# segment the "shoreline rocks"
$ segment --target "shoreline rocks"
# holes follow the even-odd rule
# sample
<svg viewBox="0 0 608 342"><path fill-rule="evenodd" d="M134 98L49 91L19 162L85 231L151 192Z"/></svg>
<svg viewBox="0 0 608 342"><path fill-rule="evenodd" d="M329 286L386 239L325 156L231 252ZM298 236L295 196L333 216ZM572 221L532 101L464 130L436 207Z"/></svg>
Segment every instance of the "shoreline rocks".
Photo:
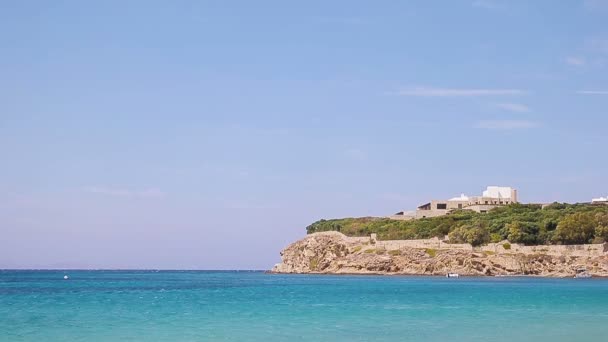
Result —
<svg viewBox="0 0 608 342"><path fill-rule="evenodd" d="M608 253L598 256L549 255L540 253L502 253L498 254L486 251L447 249L429 249L404 247L392 250L388 250L371 240L350 238L338 232L322 232L308 235L302 239L289 245L281 252L282 262L276 265L270 272L275 273L324 274L373 274L396 275L444 275L448 273L457 273L464 276L518 276L573 277L578 269L586 269L588 273L595 277L608 277Z"/></svg>

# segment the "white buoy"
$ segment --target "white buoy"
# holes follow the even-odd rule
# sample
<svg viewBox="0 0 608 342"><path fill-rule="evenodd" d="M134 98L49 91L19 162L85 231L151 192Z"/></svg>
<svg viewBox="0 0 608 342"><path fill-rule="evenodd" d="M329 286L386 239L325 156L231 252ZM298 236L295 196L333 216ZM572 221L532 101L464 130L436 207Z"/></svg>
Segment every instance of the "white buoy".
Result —
<svg viewBox="0 0 608 342"><path fill-rule="evenodd" d="M66 275L64 275L63 279L66 280L68 280L70 278Z"/></svg>

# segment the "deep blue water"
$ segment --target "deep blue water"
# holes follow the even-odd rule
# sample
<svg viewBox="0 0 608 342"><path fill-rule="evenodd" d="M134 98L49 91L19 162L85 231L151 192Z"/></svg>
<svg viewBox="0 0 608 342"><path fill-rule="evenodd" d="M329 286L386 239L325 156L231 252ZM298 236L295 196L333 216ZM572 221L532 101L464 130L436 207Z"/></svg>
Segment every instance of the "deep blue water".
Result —
<svg viewBox="0 0 608 342"><path fill-rule="evenodd" d="M270 275L258 272L143 271L0 271L0 341L308 341L603 341L608 340L608 279L478 278L451 279L432 277ZM71 279L62 280L65 273Z"/></svg>

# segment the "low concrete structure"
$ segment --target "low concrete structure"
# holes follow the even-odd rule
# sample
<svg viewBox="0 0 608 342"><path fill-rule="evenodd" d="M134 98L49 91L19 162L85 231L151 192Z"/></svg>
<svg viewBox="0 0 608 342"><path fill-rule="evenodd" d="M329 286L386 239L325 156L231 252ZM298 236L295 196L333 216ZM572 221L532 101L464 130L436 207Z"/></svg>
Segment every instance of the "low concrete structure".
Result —
<svg viewBox="0 0 608 342"><path fill-rule="evenodd" d="M369 238L355 237L346 237L346 239L352 243L363 243L373 245L377 248L382 248L388 250L399 250L405 248L448 250L460 250L483 253L485 252L499 255L512 254L537 255L537 254L557 256L588 257L595 257L608 255L608 243L598 244L566 245L544 245L528 246L509 242L505 240L498 243L491 243L478 247L474 247L470 244L461 244L449 243L447 236L443 239L438 238L410 240L378 240L376 234L371 234Z"/></svg>
<svg viewBox="0 0 608 342"><path fill-rule="evenodd" d="M399 250L405 248L432 249L444 249L473 251L472 245L468 244L450 244L444 239L435 238L429 239L405 240L378 240L374 237L370 237L370 241L377 247L386 249L387 250Z"/></svg>
<svg viewBox="0 0 608 342"><path fill-rule="evenodd" d="M592 199L591 203L594 204L608 204L608 196L606 197L601 197Z"/></svg>
<svg viewBox="0 0 608 342"><path fill-rule="evenodd" d="M397 220L406 221L411 220L416 218L416 214L417 213L409 211L411 212L399 212L395 214L388 217L389 218L393 220Z"/></svg>
<svg viewBox="0 0 608 342"><path fill-rule="evenodd" d="M452 198L447 200L433 200L430 202L422 205L417 208L415 216L416 219L434 217L446 215L452 211L457 209L470 210L483 213L496 207L506 205L513 203L518 203L517 194L517 190L510 187L489 186L480 196L474 196L470 197L463 194L459 197Z"/></svg>
<svg viewBox="0 0 608 342"><path fill-rule="evenodd" d="M504 241L499 243L493 243L479 247L478 248L482 251L495 253L501 255L501 254L518 253L528 255L535 255L539 254L543 255L560 256L583 257L596 257L608 254L608 243L600 244L567 245L545 245L527 246Z"/></svg>

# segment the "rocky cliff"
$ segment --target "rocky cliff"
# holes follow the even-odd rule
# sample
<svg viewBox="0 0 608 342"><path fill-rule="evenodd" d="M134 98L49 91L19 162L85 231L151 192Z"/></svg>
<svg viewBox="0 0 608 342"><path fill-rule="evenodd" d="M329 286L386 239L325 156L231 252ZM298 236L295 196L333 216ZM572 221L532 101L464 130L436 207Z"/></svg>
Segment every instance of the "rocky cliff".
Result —
<svg viewBox="0 0 608 342"><path fill-rule="evenodd" d="M285 248L281 253L282 261L273 268L272 272L279 273L361 274L445 275L447 273L456 273L473 276L516 275L531 275L555 277L573 277L578 269L585 269L593 276L608 276L608 254L596 256L549 255L540 253L494 253L487 251L444 249L429 249L404 247L389 251L373 240L349 238L338 232L323 232L309 235Z"/></svg>

